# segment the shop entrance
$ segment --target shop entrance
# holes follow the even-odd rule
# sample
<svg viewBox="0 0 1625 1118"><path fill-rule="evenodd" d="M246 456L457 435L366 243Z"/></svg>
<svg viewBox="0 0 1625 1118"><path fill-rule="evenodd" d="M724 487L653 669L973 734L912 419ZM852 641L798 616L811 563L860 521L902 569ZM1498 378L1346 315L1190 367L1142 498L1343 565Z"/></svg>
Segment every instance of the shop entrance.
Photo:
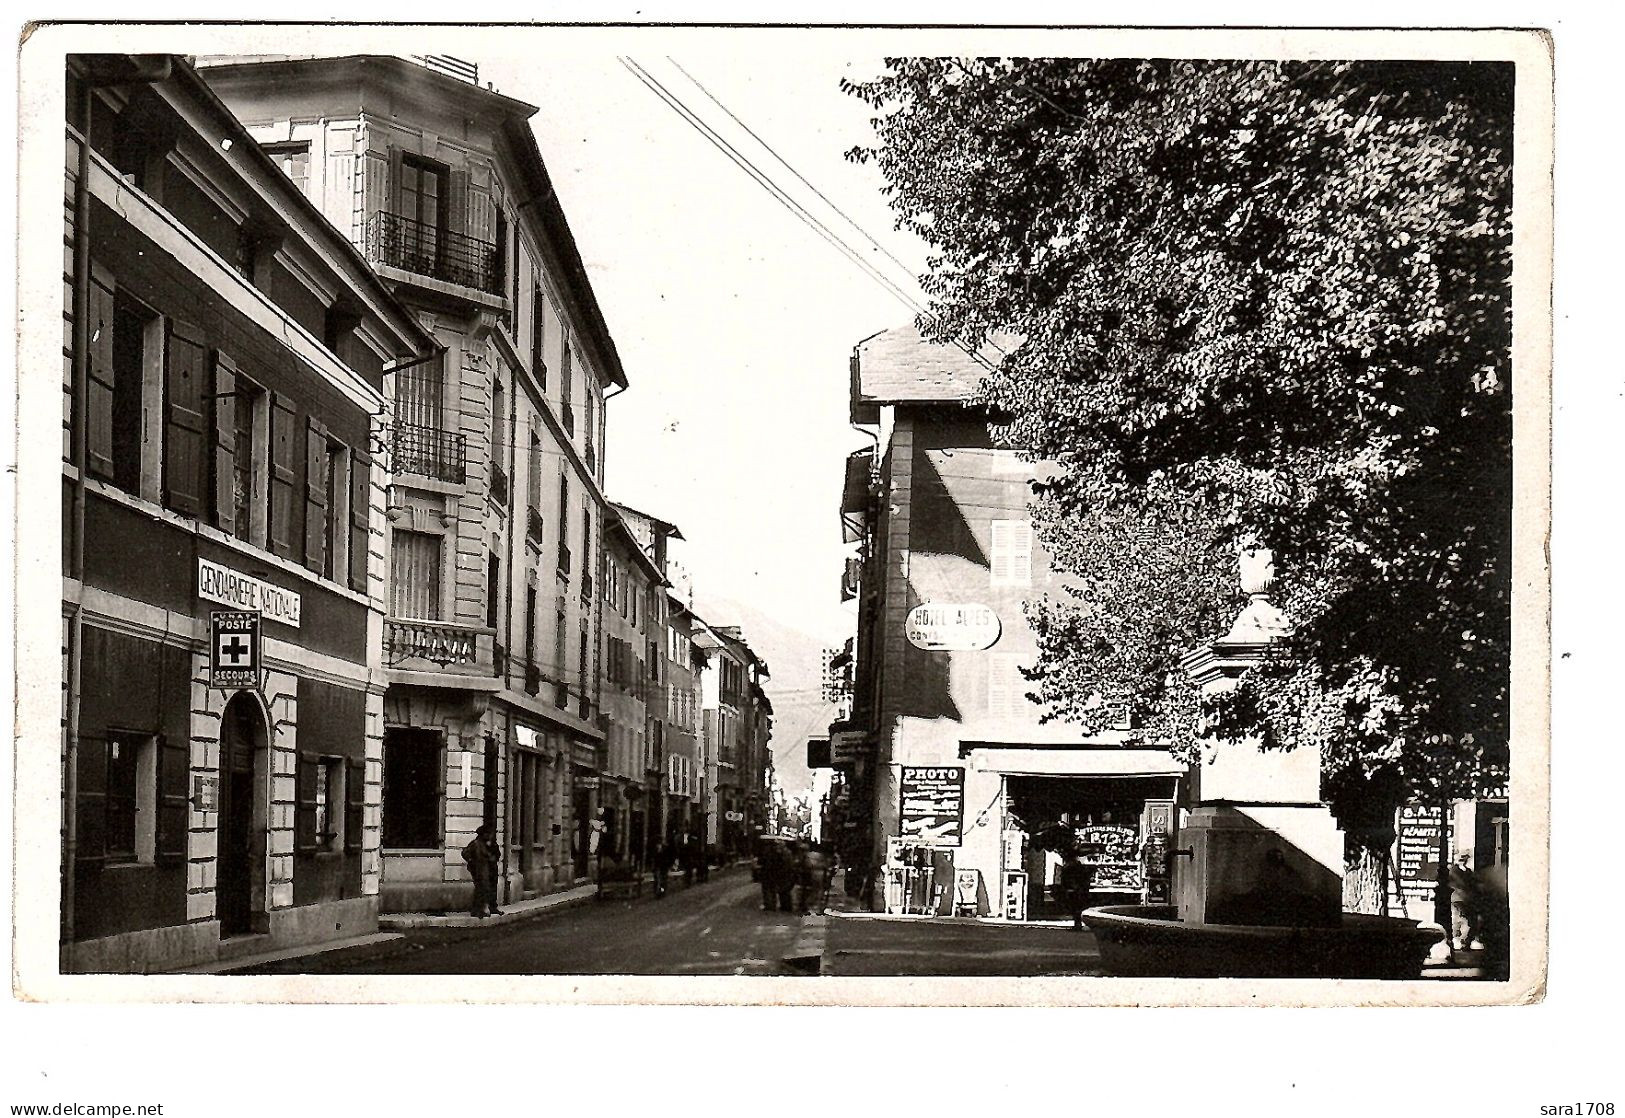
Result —
<svg viewBox="0 0 1625 1118"><path fill-rule="evenodd" d="M1176 792L1176 777L1040 776L1007 776L1004 869L1027 873L1027 919L1054 919L1068 914L1056 888L1064 852L1072 849L1093 869L1091 904L1139 902L1144 886L1141 869L1142 817L1148 800L1172 800Z"/></svg>
<svg viewBox="0 0 1625 1118"><path fill-rule="evenodd" d="M220 810L217 833L216 912L223 936L240 935L263 930L266 815L265 795L266 725L260 706L251 693L239 692L228 704L223 714L220 747Z"/></svg>
<svg viewBox="0 0 1625 1118"><path fill-rule="evenodd" d="M579 773L572 787L573 818L575 837L573 848L573 872L577 879L587 877L591 848L592 790L582 784L583 774Z"/></svg>

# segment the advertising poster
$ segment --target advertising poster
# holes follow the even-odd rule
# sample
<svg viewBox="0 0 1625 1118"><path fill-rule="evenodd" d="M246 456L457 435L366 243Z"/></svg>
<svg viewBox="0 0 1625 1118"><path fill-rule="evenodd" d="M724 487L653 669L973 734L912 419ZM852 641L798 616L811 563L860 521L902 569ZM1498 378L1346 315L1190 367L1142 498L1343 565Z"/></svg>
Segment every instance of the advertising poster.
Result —
<svg viewBox="0 0 1625 1118"><path fill-rule="evenodd" d="M943 846L959 846L963 838L964 768L957 766L922 767L904 766L901 771L900 833L902 838L923 844Z"/></svg>

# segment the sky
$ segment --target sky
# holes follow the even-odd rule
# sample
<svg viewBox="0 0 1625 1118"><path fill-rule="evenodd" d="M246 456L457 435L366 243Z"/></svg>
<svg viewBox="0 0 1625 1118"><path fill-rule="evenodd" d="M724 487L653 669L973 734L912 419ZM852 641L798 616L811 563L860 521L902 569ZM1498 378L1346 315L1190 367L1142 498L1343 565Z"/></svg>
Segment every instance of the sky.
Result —
<svg viewBox="0 0 1625 1118"><path fill-rule="evenodd" d="M852 615L838 603L842 557L838 512L844 455L871 442L847 424L848 364L853 345L878 331L908 323L912 312L754 182L619 63L613 53L550 53L545 30L525 34L527 57L470 56L499 91L541 107L532 123L631 385L609 402L606 471L610 497L678 524L686 540L678 552L700 597L726 595L834 644L851 632ZM877 169L845 161L843 152L871 139L868 106L839 90L839 79L879 73L879 58L804 53L786 35L783 50L672 49L668 42L629 55L823 222L919 296L913 281L759 146L689 79L695 79L880 244L918 273L924 267L924 245L894 228Z"/></svg>

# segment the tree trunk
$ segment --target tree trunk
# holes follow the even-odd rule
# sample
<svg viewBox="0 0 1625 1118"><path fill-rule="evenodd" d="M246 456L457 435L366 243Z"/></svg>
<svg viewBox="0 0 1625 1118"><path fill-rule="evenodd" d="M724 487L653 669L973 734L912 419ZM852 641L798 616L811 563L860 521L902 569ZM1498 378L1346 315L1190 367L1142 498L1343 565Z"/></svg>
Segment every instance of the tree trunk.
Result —
<svg viewBox="0 0 1625 1118"><path fill-rule="evenodd" d="M1346 836L1343 887L1343 907L1345 911L1370 914L1384 914L1386 895L1388 884L1387 876L1388 863L1386 848L1374 849L1351 833Z"/></svg>

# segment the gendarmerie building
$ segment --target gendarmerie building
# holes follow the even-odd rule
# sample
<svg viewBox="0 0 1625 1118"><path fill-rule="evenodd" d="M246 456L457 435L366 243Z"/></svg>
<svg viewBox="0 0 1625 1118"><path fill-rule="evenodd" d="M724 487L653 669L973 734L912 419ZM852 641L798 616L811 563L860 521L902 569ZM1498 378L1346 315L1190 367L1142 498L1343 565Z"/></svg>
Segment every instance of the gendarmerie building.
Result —
<svg viewBox="0 0 1625 1118"><path fill-rule="evenodd" d="M386 369L411 365L436 352L432 339L377 280L367 263L262 149L182 58L96 55L68 59L64 251L64 760L62 937L64 970L146 972L213 964L237 956L376 932L380 883L380 810L384 677L379 653L384 619L383 468L378 451Z"/></svg>

